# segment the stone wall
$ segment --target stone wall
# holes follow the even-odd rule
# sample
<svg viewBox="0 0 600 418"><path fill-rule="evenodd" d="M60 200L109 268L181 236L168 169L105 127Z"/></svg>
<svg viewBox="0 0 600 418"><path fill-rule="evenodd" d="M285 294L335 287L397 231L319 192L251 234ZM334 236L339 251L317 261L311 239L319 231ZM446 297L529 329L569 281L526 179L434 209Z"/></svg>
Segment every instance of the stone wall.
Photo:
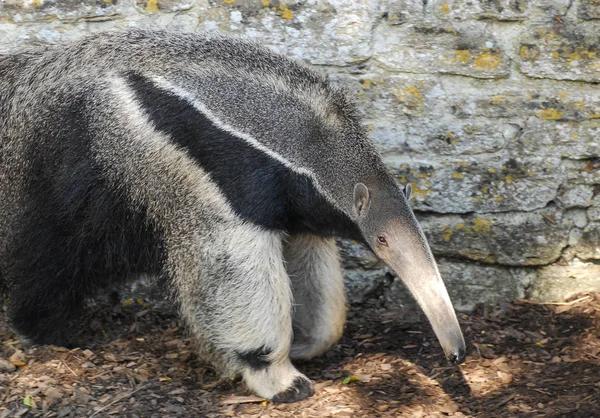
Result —
<svg viewBox="0 0 600 418"><path fill-rule="evenodd" d="M480 302L525 296L540 300L560 300L575 292L600 288L600 45L600 0L304 0L284 2L259 0L0 0L0 50L79 37L86 33L130 26L173 28L193 31L218 29L248 36L281 52L329 72L335 82L347 85L358 97L374 140L400 183L413 183L413 206L424 227L456 305L465 310ZM372 255L353 243L344 244L351 300L359 303L374 294L389 307L406 303L402 287Z"/></svg>

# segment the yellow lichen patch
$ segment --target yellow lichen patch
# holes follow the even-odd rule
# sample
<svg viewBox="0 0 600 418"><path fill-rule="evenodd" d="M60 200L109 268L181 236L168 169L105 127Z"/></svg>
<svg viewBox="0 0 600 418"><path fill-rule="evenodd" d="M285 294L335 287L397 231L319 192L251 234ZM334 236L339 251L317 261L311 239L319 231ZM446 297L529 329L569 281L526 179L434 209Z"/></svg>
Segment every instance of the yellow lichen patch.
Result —
<svg viewBox="0 0 600 418"><path fill-rule="evenodd" d="M564 114L564 112L560 112L555 109L551 108L547 109L543 109L538 112L537 115L540 119L545 120L556 120L561 118Z"/></svg>
<svg viewBox="0 0 600 418"><path fill-rule="evenodd" d="M551 53L553 59L559 59L560 57L560 55L558 51L553 51L552 54Z"/></svg>
<svg viewBox="0 0 600 418"><path fill-rule="evenodd" d="M491 104L498 104L506 102L506 97L503 95L493 95L490 100Z"/></svg>
<svg viewBox="0 0 600 418"><path fill-rule="evenodd" d="M155 13L159 11L158 4L158 0L148 0L148 1L146 5L146 11L151 13Z"/></svg>
<svg viewBox="0 0 600 418"><path fill-rule="evenodd" d="M504 199L504 197L500 195L498 196L496 196L495 199L496 201L500 201Z"/></svg>
<svg viewBox="0 0 600 418"><path fill-rule="evenodd" d="M563 90L559 93L558 98L559 96L559 100L564 100L568 94L568 91L567 90Z"/></svg>
<svg viewBox="0 0 600 418"><path fill-rule="evenodd" d="M236 1L234 0L223 0L225 3L230 4L234 3Z"/></svg>
<svg viewBox="0 0 600 418"><path fill-rule="evenodd" d="M473 226L474 231L480 234L485 233L489 233L491 229L491 222L483 218L479 217L478 217L474 219L474 228Z"/></svg>
<svg viewBox="0 0 600 418"><path fill-rule="evenodd" d="M505 178L505 182L509 184L513 183L513 181L514 181L512 176L511 175L507 175Z"/></svg>
<svg viewBox="0 0 600 418"><path fill-rule="evenodd" d="M597 114L591 114L590 113L589 118L592 119L600 118L600 113L595 113Z"/></svg>
<svg viewBox="0 0 600 418"><path fill-rule="evenodd" d="M424 100L422 95L418 88L414 86L405 88L402 93L397 96L399 101L404 102L406 106L411 107L417 107L423 105Z"/></svg>
<svg viewBox="0 0 600 418"><path fill-rule="evenodd" d="M452 174L451 174L453 178L457 179L461 179L465 176L462 173L458 172L452 172Z"/></svg>
<svg viewBox="0 0 600 418"><path fill-rule="evenodd" d="M261 0L261 3L263 7L269 7L270 5L270 0Z"/></svg>
<svg viewBox="0 0 600 418"><path fill-rule="evenodd" d="M32 0L32 5L36 8L42 8L43 6L43 0Z"/></svg>
<svg viewBox="0 0 600 418"><path fill-rule="evenodd" d="M287 10L288 8L286 4L284 3L280 3L279 5L279 9L282 10Z"/></svg>
<svg viewBox="0 0 600 418"><path fill-rule="evenodd" d="M488 169L489 173L495 174L496 173L496 169L492 167L489 167Z"/></svg>
<svg viewBox="0 0 600 418"><path fill-rule="evenodd" d="M284 19L291 20L293 17L293 12L291 10L287 9L282 12L282 16Z"/></svg>
<svg viewBox="0 0 600 418"><path fill-rule="evenodd" d="M457 50L455 54L455 58L458 62L462 63L466 63L470 60L471 56L471 54L469 50Z"/></svg>
<svg viewBox="0 0 600 418"><path fill-rule="evenodd" d="M361 84L363 88L367 89L371 87L373 83L371 79L370 78L366 78Z"/></svg>
<svg viewBox="0 0 600 418"><path fill-rule="evenodd" d="M453 230L448 226L442 226L442 230L444 231L443 236L443 237L445 241L449 241L453 234Z"/></svg>
<svg viewBox="0 0 600 418"><path fill-rule="evenodd" d="M463 223L459 223L456 227L457 230L463 229L465 226L465 224Z"/></svg>
<svg viewBox="0 0 600 418"><path fill-rule="evenodd" d="M485 186L481 189L482 194L488 194L489 192L489 187Z"/></svg>
<svg viewBox="0 0 600 418"><path fill-rule="evenodd" d="M447 2L444 2L441 7L441 9L442 13L447 14L449 14L451 10L450 7Z"/></svg>
<svg viewBox="0 0 600 418"><path fill-rule="evenodd" d="M424 198L428 196L431 192L431 190L423 188L420 188L418 184L414 183L411 183L412 189L412 195L414 195L417 197ZM431 183L425 182L426 185Z"/></svg>
<svg viewBox="0 0 600 418"><path fill-rule="evenodd" d="M488 70L492 70L498 67L500 61L498 57L495 56L490 53L483 53L478 56L475 61L475 68L479 68Z"/></svg>
<svg viewBox="0 0 600 418"><path fill-rule="evenodd" d="M529 57L529 49L527 46L523 45L520 49L520 55L523 59L527 60Z"/></svg>
<svg viewBox="0 0 600 418"><path fill-rule="evenodd" d="M572 133L571 136L572 139L578 139L579 137L578 133Z"/></svg>
<svg viewBox="0 0 600 418"><path fill-rule="evenodd" d="M577 61L581 60L581 56L579 52L580 51L575 51L575 52L568 54L569 61Z"/></svg>

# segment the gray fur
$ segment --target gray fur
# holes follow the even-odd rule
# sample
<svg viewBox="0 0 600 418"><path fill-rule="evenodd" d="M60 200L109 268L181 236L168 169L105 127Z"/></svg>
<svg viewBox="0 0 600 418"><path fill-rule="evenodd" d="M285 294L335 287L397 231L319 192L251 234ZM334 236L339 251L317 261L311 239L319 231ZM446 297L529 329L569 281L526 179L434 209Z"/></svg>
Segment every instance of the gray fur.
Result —
<svg viewBox="0 0 600 418"><path fill-rule="evenodd" d="M286 269L291 280L294 298L293 321L294 339L289 356L293 359L309 359L324 352L329 348L341 337L346 314L346 302L343 279L337 247L333 239L326 239L306 234L291 237L286 241L283 252L286 263Z"/></svg>
<svg viewBox="0 0 600 418"><path fill-rule="evenodd" d="M280 163L293 173L307 177L323 199L361 231L359 238L399 271L398 254L408 242L409 253L405 257L411 290L419 295L420 262L441 307L428 307L427 314L454 332L444 346L447 353L459 347L462 337L444 287L426 242L401 189L394 182L360 123L355 106L343 91L331 87L326 78L248 41L224 36L132 30L92 35L72 43L0 57L0 273L0 284L11 297L24 300L22 305L12 307L14 313L31 301L18 290L25 282L17 267L22 248L14 243L32 242L37 231L23 231L22 213L46 214L28 193L32 186L48 184L53 206L61 195L67 200L57 211L72 211L69 190L54 191L58 176L75 187L86 182L68 178L80 172L96 174L105 188L124 202L126 212L140 215L150 235L160 232L160 276L168 282L182 315L205 353L227 374L241 373L250 389L264 397L284 402L298 400L313 393L307 378L295 369L288 358L309 358L326 350L341 336L345 314L345 299L337 252L331 237L305 233L290 236L289 231L267 229L239 217L222 185L168 135L156 126L126 77L133 73L188 104L221 130ZM79 156L77 136L66 145L56 140L66 136L60 117L69 119L71 114L90 146ZM377 237L384 226L396 240L391 252L378 248ZM140 267L117 259L126 275L134 275ZM151 248L138 264L158 257ZM68 319L67 312L56 311L56 323ZM95 196L91 185L76 196ZM92 239L96 225L92 222L86 231ZM428 298L419 296L419 301L426 307ZM77 197L72 206L84 205ZM80 231L64 242L76 240Z"/></svg>

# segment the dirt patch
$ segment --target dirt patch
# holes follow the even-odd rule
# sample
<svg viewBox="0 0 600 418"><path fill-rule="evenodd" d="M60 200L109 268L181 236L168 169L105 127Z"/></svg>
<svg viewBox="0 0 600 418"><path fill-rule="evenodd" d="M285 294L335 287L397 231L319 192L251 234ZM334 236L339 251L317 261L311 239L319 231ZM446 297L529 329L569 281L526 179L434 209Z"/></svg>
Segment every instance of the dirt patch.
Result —
<svg viewBox="0 0 600 418"><path fill-rule="evenodd" d="M316 395L296 404L278 405L250 396L238 380L218 380L215 371L196 356L191 340L174 314L163 308L135 302L112 308L106 304L90 309L77 334L86 340L76 349L50 346L23 347L0 316L0 417L191 417L314 417L575 417L600 417L600 294L586 294L566 305L541 305L518 301L459 315L468 345L468 361L457 369L449 365L428 325L416 311L390 311L372 307L351 309L344 337L332 350L312 361L296 365L315 382Z"/></svg>

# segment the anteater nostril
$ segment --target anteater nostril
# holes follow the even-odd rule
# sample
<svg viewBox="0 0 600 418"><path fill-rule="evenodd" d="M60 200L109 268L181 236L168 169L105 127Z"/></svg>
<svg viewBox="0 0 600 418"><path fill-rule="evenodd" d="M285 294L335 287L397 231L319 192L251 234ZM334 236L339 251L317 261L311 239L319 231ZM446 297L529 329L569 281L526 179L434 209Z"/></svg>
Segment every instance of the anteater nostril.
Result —
<svg viewBox="0 0 600 418"><path fill-rule="evenodd" d="M457 351L451 353L448 358L452 364L457 365L463 363L465 359L466 355L465 350L462 348Z"/></svg>

